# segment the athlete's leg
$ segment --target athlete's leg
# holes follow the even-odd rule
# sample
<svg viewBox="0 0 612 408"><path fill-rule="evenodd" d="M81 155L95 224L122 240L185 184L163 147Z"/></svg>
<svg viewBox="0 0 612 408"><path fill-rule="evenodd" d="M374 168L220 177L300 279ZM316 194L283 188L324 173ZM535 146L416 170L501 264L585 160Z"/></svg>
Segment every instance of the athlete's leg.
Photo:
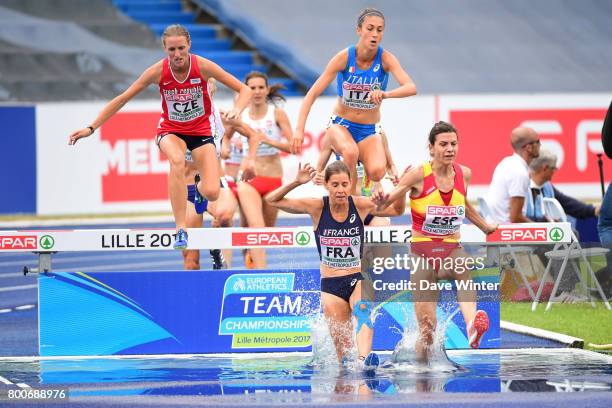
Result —
<svg viewBox="0 0 612 408"><path fill-rule="evenodd" d="M470 285L466 285L461 289L457 288L457 301L464 318L466 325L466 330L469 343L471 348L478 348L483 336L489 328L489 319L487 313L482 310L477 310L477 292ZM443 277L453 279L467 283L472 279L470 270L465 266L468 259L472 259L468 253L462 248L457 248L450 253L449 257L453 262L454 268L443 275Z"/></svg>
<svg viewBox="0 0 612 408"><path fill-rule="evenodd" d="M214 218L211 224L214 227L220 227L222 228L233 227L233 217L238 205L238 202L233 193L229 188L222 188L220 191L218 200L213 203L209 208L211 214ZM222 252L229 269L231 267L232 253L232 249L226 249L222 251Z"/></svg>
<svg viewBox="0 0 612 408"><path fill-rule="evenodd" d="M349 131L344 127L333 123L326 131L325 137L329 138L330 142L334 149L341 157L351 172L352 190L353 194L356 194L357 178L357 172L356 168L359 155L359 149Z"/></svg>
<svg viewBox="0 0 612 408"><path fill-rule="evenodd" d="M381 136L378 133L367 137L358 143L359 157L364 166L365 172L372 181L380 181L385 175L387 162L384 147Z"/></svg>
<svg viewBox="0 0 612 408"><path fill-rule="evenodd" d="M219 180L220 176L219 171L219 166L216 152L215 145L211 143L207 143L192 150L192 157L200 175L201 179L197 187L198 191L211 203L218 199L220 189Z"/></svg>
<svg viewBox="0 0 612 408"><path fill-rule="evenodd" d="M457 281L462 281L467 282L471 280L471 276L470 271L465 268L465 260L469 259L470 255L466 253L463 248L457 248L450 253L445 263L457 266L451 270L441 270L438 277L444 279L453 279ZM477 309L477 292L470 288L472 287L467 285L461 289L457 288L457 300L465 321L467 325L475 317Z"/></svg>
<svg viewBox="0 0 612 408"><path fill-rule="evenodd" d="M352 348L353 344L352 338L353 332L351 321L351 311L349 303L337 296L325 292L321 292L321 303L336 350L339 363L342 359Z"/></svg>
<svg viewBox="0 0 612 408"><path fill-rule="evenodd" d="M243 182L238 185L238 194L241 205L248 227L253 228L262 228L266 226L263 215L263 206L262 199L258 192L253 186L246 182ZM265 268L267 265L265 249L260 248L250 248L249 252L252 259L254 268L259 269Z"/></svg>
<svg viewBox="0 0 612 408"><path fill-rule="evenodd" d="M170 201L177 230L186 228L186 214L187 192L185 186L185 176L186 166L185 162L186 144L182 139L172 134L168 134L162 138L159 143L159 147L166 157L170 165L170 170L168 176L168 189Z"/></svg>
<svg viewBox="0 0 612 408"><path fill-rule="evenodd" d="M360 359L365 359L372 350L373 330L372 311L372 302L362 296L362 281L358 281L355 286L355 289L350 298L351 309L353 310L353 315L357 318L356 329L356 339L358 355Z"/></svg>
<svg viewBox="0 0 612 408"><path fill-rule="evenodd" d="M200 270L200 250L183 250L182 253L183 257L184 269L187 270ZM186 208L186 226L189 228L201 228L203 225L203 215L196 213L194 205L190 202L188 202Z"/></svg>
<svg viewBox="0 0 612 408"><path fill-rule="evenodd" d="M439 295L437 289L429 289L429 286L425 287L422 283L433 283L437 282L436 271L425 265L420 264L413 272L410 279L415 288L412 292L416 318L419 329L419 336L415 345L415 349L417 361L425 363L429 361L434 340L437 321L436 316L437 304ZM419 255L411 254L416 260ZM420 258L421 261L429 258Z"/></svg>

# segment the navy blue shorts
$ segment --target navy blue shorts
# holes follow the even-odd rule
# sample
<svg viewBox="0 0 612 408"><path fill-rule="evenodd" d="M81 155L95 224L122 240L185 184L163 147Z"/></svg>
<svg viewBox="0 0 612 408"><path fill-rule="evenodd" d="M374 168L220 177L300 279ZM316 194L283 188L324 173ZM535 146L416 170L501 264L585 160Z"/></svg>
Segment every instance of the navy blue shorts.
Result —
<svg viewBox="0 0 612 408"><path fill-rule="evenodd" d="M348 302L356 286L357 282L364 279L361 273L350 274L350 275L335 277L331 277L321 278L321 292L323 292L331 294L341 298Z"/></svg>
<svg viewBox="0 0 612 408"><path fill-rule="evenodd" d="M186 144L189 151L192 151L197 148L204 145L209 144L213 144L216 148L214 137L212 136L199 136L185 135L177 133L168 132L157 135L155 140L158 147L162 139L169 134L172 134L183 140Z"/></svg>

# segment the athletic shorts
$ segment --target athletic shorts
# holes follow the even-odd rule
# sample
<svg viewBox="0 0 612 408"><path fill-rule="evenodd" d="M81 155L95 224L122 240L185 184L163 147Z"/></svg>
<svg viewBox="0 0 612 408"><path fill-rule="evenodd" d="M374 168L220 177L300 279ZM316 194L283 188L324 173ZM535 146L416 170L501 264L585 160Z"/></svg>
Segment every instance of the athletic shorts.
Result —
<svg viewBox="0 0 612 408"><path fill-rule="evenodd" d="M225 176L227 183L228 187L232 192L236 198L238 198L237 185L237 184L233 177L225 175L227 176Z"/></svg>
<svg viewBox="0 0 612 408"><path fill-rule="evenodd" d="M355 289L357 282L363 280L363 277L361 273L350 274L350 275L335 277L329 277L321 278L321 292L323 292L331 294L341 298L347 302L349 302L351 296Z"/></svg>
<svg viewBox="0 0 612 408"><path fill-rule="evenodd" d="M213 136L205 136L187 135L169 132L168 132L157 135L155 141L158 147L159 147L161 141L166 135L171 134L175 135L181 139L186 143L188 150L192 151L197 148L204 145L209 144L215 145L215 141Z"/></svg>
<svg viewBox="0 0 612 408"><path fill-rule="evenodd" d="M441 259L443 260L449 257L454 249L461 248L461 244L455 240L439 238L413 237L411 243L411 251L412 253L421 257L432 259Z"/></svg>
<svg viewBox="0 0 612 408"><path fill-rule="evenodd" d="M358 143L370 136L380 133L380 124L362 124L349 121L341 117L336 115L332 115L329 122L328 127L329 127L333 124L337 124L346 128L349 132L356 143Z"/></svg>
<svg viewBox="0 0 612 408"><path fill-rule="evenodd" d="M261 197L265 197L264 196L280 187L282 184L282 178L278 177L273 177L257 176L246 183L248 183L255 188Z"/></svg>

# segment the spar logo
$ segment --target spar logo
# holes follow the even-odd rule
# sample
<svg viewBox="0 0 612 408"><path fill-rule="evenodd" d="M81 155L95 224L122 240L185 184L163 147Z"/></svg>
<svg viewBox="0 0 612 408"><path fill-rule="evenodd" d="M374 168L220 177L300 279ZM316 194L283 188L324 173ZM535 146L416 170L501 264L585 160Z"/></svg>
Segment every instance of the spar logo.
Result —
<svg viewBox="0 0 612 408"><path fill-rule="evenodd" d="M54 246L55 242L53 237L49 235L45 235L41 237L39 241L40 245L41 248L47 250L52 249Z"/></svg>
<svg viewBox="0 0 612 408"><path fill-rule="evenodd" d="M557 165L559 169L555 175L555 183L598 182L597 153L604 153L601 141L601 129L607 108L593 109L576 108L564 109L495 109L487 106L481 109L454 107L450 109L448 118L457 128L462 130L462 145L467 146L480 146L483 140L489 141L486 154L475 148L462 150L462 162L473 169L472 184L489 184L494 170L502 158L510 154L509 137L513 129L519 126L532 127L540 136L542 147L555 153L558 157Z"/></svg>
<svg viewBox="0 0 612 408"><path fill-rule="evenodd" d="M562 229L558 227L555 227L550 230L549 235L550 239L555 242L558 242L564 239L564 233Z"/></svg>
<svg viewBox="0 0 612 408"><path fill-rule="evenodd" d="M458 216L456 215L462 216L465 211L464 206L438 206L429 205L427 208L427 215L444 216Z"/></svg>
<svg viewBox="0 0 612 408"><path fill-rule="evenodd" d="M37 249L37 236L2 236L0 239L0 250L30 249L34 250Z"/></svg>
<svg viewBox="0 0 612 408"><path fill-rule="evenodd" d="M492 234L488 235L487 238L488 242L548 242L548 231L546 227L530 227L522 228L501 228Z"/></svg>
<svg viewBox="0 0 612 408"><path fill-rule="evenodd" d="M295 241L298 245L303 246L308 245L310 241L310 236L309 232L301 231L297 233L295 237Z"/></svg>
<svg viewBox="0 0 612 408"><path fill-rule="evenodd" d="M232 246L293 246L294 242L293 236L293 232L234 232L232 235Z"/></svg>
<svg viewBox="0 0 612 408"><path fill-rule="evenodd" d="M351 244L351 239L348 237L320 237L320 241L321 245L328 246L332 246L336 247L343 246L350 246Z"/></svg>
<svg viewBox="0 0 612 408"><path fill-rule="evenodd" d="M156 144L155 139L156 130L160 115L152 112L118 112L101 127L101 148L99 153L104 157L105 166L102 170L102 199L104 203L156 200L167 200L167 174L169 166Z"/></svg>

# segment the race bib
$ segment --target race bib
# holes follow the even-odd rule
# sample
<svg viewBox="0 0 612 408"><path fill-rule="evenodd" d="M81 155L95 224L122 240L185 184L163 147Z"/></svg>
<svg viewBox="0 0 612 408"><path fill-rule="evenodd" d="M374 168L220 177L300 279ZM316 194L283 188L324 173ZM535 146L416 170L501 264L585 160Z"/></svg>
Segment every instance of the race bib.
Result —
<svg viewBox="0 0 612 408"><path fill-rule="evenodd" d="M361 241L360 237L325 237L321 236L320 238L321 256L321 263L329 267L338 268L349 268L360 267L361 263L360 262L361 256L360 251L361 245Z"/></svg>
<svg viewBox="0 0 612 408"><path fill-rule="evenodd" d="M343 82L342 89L343 90L342 99L343 104L349 107L359 109L374 109L377 105L368 101L371 91L379 89L381 87L377 84L370 85L368 84L352 84L347 82Z"/></svg>
<svg viewBox="0 0 612 408"><path fill-rule="evenodd" d="M428 205L426 211L426 216L423 224L422 231L429 234L443 236L455 234L459 231L465 217L465 207L460 205L456 206L440 206Z"/></svg>
<svg viewBox="0 0 612 408"><path fill-rule="evenodd" d="M205 115L203 96L203 90L196 88L191 88L187 91L196 91L194 92L171 94L166 94L165 99L168 112L168 116L169 120L177 122L188 122Z"/></svg>

